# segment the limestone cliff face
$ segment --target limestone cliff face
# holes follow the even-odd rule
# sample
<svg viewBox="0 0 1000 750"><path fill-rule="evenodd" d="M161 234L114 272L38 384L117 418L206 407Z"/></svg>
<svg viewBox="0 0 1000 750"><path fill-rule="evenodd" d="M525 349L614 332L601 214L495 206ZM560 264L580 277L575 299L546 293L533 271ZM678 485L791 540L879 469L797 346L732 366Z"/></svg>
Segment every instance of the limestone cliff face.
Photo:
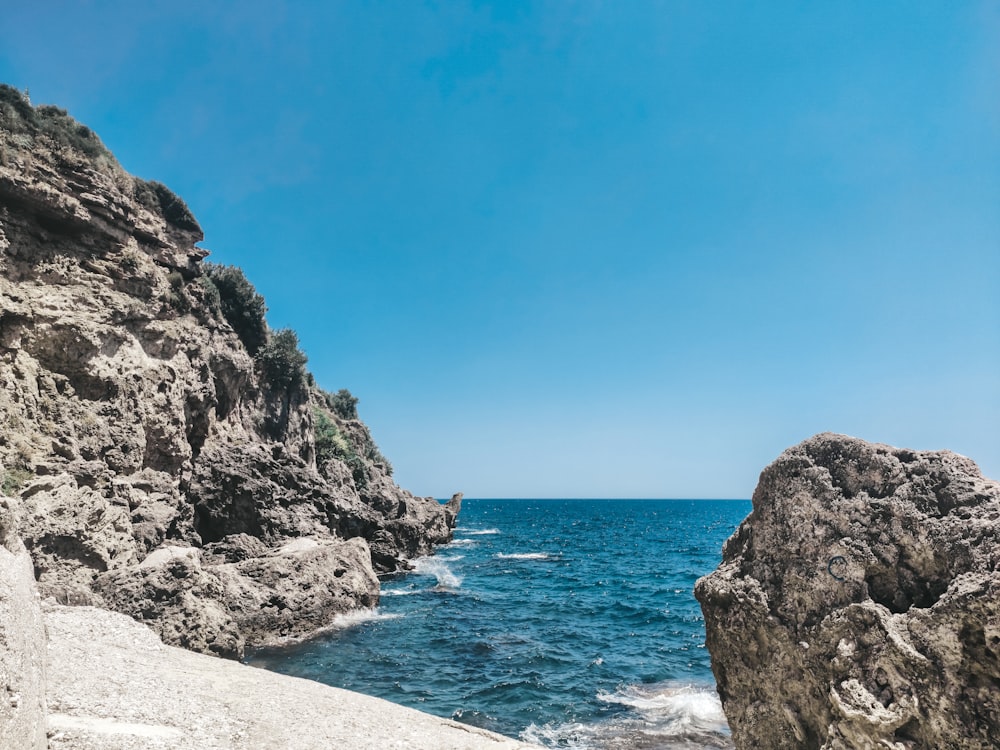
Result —
<svg viewBox="0 0 1000 750"><path fill-rule="evenodd" d="M904 450L825 433L787 450L763 472L753 498L753 511L724 546L722 565L695 586L706 619L707 641L721 698L738 748L853 748L1000 748L1000 483L983 478L973 461L953 453Z"/></svg>
<svg viewBox="0 0 1000 750"><path fill-rule="evenodd" d="M181 201L164 187L128 176L90 131L53 107L33 108L16 90L0 86L0 459L4 495L17 496L23 511L18 532L31 554L41 593L65 603L94 604L125 612L152 624L168 642L235 657L248 645L303 635L345 609L378 603L377 573L405 568L405 562L450 539L460 499L447 507L400 489L357 414L344 413L304 375L285 380L270 375L220 310L219 292L203 264L202 229Z"/></svg>

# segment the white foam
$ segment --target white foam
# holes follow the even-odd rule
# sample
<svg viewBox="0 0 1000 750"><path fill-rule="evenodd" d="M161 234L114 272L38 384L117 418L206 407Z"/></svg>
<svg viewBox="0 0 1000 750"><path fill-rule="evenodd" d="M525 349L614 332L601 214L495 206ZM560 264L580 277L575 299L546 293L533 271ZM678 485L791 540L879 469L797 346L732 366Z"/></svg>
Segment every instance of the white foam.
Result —
<svg viewBox="0 0 1000 750"><path fill-rule="evenodd" d="M530 725L519 735L522 741L569 750L592 750L596 748L617 747L697 748L733 748L732 742L719 701L714 692L709 689L674 683L661 683L652 685L628 686L613 693L598 693L599 700L624 706L628 709L605 720L588 723L572 722L561 724Z"/></svg>
<svg viewBox="0 0 1000 750"><path fill-rule="evenodd" d="M341 630L375 621L392 620L402 617L402 614L390 613L382 613L376 608L369 609L361 609L337 615L324 627L324 630Z"/></svg>
<svg viewBox="0 0 1000 750"><path fill-rule="evenodd" d="M493 528L488 529L462 529L461 532L471 536L490 535L497 535L501 533L499 529Z"/></svg>
<svg viewBox="0 0 1000 750"><path fill-rule="evenodd" d="M494 556L498 559L523 560L546 560L557 559L548 553L538 552L534 553L510 553L512 554L499 553Z"/></svg>
<svg viewBox="0 0 1000 750"><path fill-rule="evenodd" d="M556 725L548 724L540 726L532 723L520 733L520 739L526 742L547 747L565 748L567 750L590 750L593 746L590 741L594 734L594 727L578 723L569 723Z"/></svg>
<svg viewBox="0 0 1000 750"><path fill-rule="evenodd" d="M598 693L597 698L603 702L627 706L639 713L642 719L656 727L650 727L655 734L673 736L701 732L724 734L728 732L728 725L719 699L715 691L690 685L671 683L661 683L649 685L628 685L611 694L603 692Z"/></svg>
<svg viewBox="0 0 1000 750"><path fill-rule="evenodd" d="M470 539L460 538L462 539L455 539L451 542L442 546L445 548L453 547L472 546L478 543L476 540Z"/></svg>
<svg viewBox="0 0 1000 750"><path fill-rule="evenodd" d="M462 578L454 573L445 561L437 557L422 557L411 561L414 567L414 573L433 576L437 579L437 589L451 590L459 588L462 582Z"/></svg>

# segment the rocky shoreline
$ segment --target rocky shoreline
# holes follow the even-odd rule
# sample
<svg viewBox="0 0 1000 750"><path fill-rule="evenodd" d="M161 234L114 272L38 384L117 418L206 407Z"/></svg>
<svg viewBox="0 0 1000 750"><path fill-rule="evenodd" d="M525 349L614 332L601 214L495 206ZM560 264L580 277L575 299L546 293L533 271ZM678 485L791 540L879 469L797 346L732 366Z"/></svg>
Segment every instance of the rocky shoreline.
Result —
<svg viewBox="0 0 1000 750"><path fill-rule="evenodd" d="M8 538L0 550L0 672L4 691L0 698L0 747L24 750L255 750L269 746L289 750L380 750L394 746L414 750L531 750L531 745L373 698L166 645L149 628L121 614L89 606L69 607L48 600L42 604L34 583L30 559L22 544Z"/></svg>
<svg viewBox="0 0 1000 750"><path fill-rule="evenodd" d="M412 495L393 481L391 467L358 417L355 398L347 391L327 392L316 386L293 332L268 329L264 301L238 268L206 264L200 226L182 201L162 185L128 175L91 131L54 106L33 107L20 91L0 85L0 460L2 495L17 499L4 523L28 548L41 595L65 604L102 606L149 624L168 644L237 659L249 648L306 636L340 613L378 604L378 575L405 570L409 560L450 541L462 496L446 504Z"/></svg>

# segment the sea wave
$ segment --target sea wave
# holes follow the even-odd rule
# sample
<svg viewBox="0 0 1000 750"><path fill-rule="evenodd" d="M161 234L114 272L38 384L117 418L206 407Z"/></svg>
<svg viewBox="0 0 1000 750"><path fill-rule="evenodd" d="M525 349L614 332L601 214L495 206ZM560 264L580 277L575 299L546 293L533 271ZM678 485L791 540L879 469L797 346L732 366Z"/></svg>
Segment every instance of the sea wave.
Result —
<svg viewBox="0 0 1000 750"><path fill-rule="evenodd" d="M454 590L460 588L462 581L462 577L455 574L444 560L439 557L421 557L412 561L414 573L436 577L437 584L435 590Z"/></svg>
<svg viewBox="0 0 1000 750"><path fill-rule="evenodd" d="M460 528L455 530L471 536L490 535L497 535L501 533L499 529L495 528L479 529L472 529Z"/></svg>
<svg viewBox="0 0 1000 750"><path fill-rule="evenodd" d="M604 703L622 706L624 711L608 719L593 723L574 722L562 724L531 725L521 733L521 739L548 747L572 750L606 750L628 747L656 748L660 750L680 750L725 749L733 747L724 713L715 691L706 687L674 683L659 683L647 685L627 685L612 693L600 691L596 698Z"/></svg>
<svg viewBox="0 0 1000 750"><path fill-rule="evenodd" d="M401 614L381 612L378 608L373 608L369 609L361 609L336 615L322 630L342 630L371 622L398 619L402 617Z"/></svg>
<svg viewBox="0 0 1000 750"><path fill-rule="evenodd" d="M455 539L451 542L443 546L444 548L455 547L473 546L479 543L476 540L464 538L458 538L460 539Z"/></svg>
<svg viewBox="0 0 1000 750"><path fill-rule="evenodd" d="M535 552L533 553L512 553L508 554L504 553L499 553L494 556L498 559L521 560L549 560L558 559L558 557L545 552Z"/></svg>

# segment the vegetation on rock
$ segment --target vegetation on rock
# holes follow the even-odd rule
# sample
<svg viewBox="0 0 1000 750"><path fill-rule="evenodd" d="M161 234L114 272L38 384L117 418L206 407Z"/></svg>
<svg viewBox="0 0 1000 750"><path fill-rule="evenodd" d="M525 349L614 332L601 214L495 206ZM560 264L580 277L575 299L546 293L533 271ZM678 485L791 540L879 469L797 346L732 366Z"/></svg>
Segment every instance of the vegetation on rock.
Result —
<svg viewBox="0 0 1000 750"><path fill-rule="evenodd" d="M341 389L335 393L320 391L320 394L324 400L328 408L339 416L344 419L358 419L358 413L357 408L358 398L352 395L350 391L346 389Z"/></svg>
<svg viewBox="0 0 1000 750"><path fill-rule="evenodd" d="M49 105L33 107L27 96L17 89L5 84L0 84L0 127L12 133L32 137L40 135L47 137L57 144L70 147L90 157L104 156L111 157L110 153L91 129L75 120L63 109Z"/></svg>
<svg viewBox="0 0 1000 750"><path fill-rule="evenodd" d="M162 183L154 181L135 180L135 199L150 210L162 213L167 222L185 230L200 232L201 228L186 203Z"/></svg>
<svg viewBox="0 0 1000 750"><path fill-rule="evenodd" d="M209 263L202 263L207 281L214 285L217 294L211 296L219 300L221 313L239 337L250 354L255 355L267 342L268 331L265 316L267 310L264 299L256 290L239 267Z"/></svg>
<svg viewBox="0 0 1000 750"><path fill-rule="evenodd" d="M297 335L293 330L285 328L269 333L265 344L256 354L256 360L260 366L265 379L274 389L285 390L302 385L305 378L306 355L300 349Z"/></svg>

